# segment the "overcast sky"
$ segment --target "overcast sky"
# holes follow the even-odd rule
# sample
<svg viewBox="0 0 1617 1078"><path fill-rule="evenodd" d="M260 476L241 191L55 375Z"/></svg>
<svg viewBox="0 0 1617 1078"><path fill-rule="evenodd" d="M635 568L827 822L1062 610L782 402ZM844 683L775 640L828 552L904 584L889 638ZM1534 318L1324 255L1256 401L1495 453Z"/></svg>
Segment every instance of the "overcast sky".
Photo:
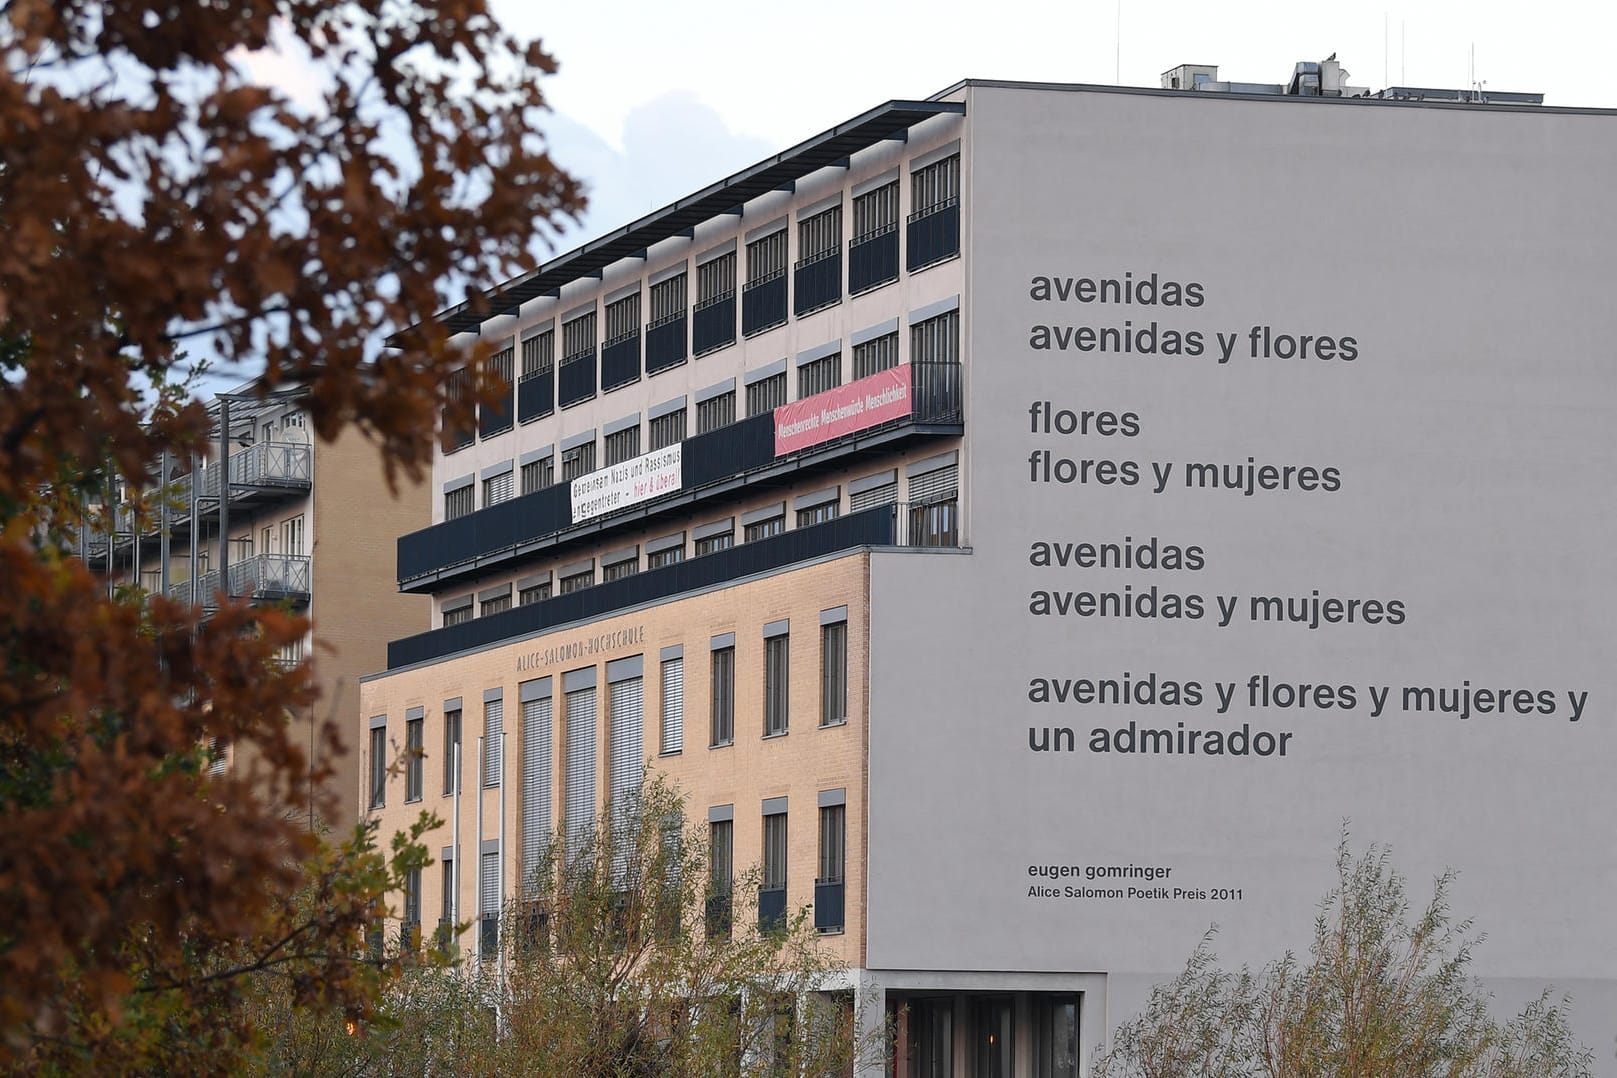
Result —
<svg viewBox="0 0 1617 1078"><path fill-rule="evenodd" d="M615 4L535 4L528 0L491 0L499 17L514 30L541 38L562 66L547 90L555 112L548 132L556 158L590 184L594 207L575 239L606 231L889 99L926 97L965 77L1156 86L1161 71L1182 63L1217 64L1224 79L1283 82L1297 60L1319 60L1335 52L1356 85L1462 88L1476 80L1496 91L1543 92L1549 105L1617 108L1617 4L1609 0L1542 0L1538 2L1415 0L1397 7L1270 0L1104 0L883 3L878 0L822 0L804 5L732 0L622 0Z"/></svg>

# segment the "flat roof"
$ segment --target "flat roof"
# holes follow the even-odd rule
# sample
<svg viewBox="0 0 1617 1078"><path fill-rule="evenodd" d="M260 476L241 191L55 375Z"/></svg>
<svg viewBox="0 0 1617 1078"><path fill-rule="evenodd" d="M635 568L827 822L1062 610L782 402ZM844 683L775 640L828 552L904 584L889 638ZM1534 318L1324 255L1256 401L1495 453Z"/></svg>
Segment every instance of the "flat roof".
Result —
<svg viewBox="0 0 1617 1078"><path fill-rule="evenodd" d="M443 323L452 334L477 330L487 319L514 312L525 302L546 295L558 295L560 287L586 277L599 275L606 266L629 257L644 257L649 246L692 230L696 225L737 209L747 201L776 190L788 190L796 180L829 165L845 162L853 153L883 141L901 137L910 127L938 115L965 114L963 102L892 100L803 142L484 292L480 301L469 300L439 313L434 320Z"/></svg>

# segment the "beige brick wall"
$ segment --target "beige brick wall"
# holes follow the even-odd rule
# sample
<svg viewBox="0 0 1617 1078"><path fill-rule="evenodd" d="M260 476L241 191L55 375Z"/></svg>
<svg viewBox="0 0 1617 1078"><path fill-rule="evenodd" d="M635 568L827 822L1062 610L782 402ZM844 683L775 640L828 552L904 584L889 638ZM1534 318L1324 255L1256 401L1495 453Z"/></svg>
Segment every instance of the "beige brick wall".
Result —
<svg viewBox="0 0 1617 1078"><path fill-rule="evenodd" d="M846 790L846 931L825 937L827 948L848 965L862 964L865 947L863 915L864 876L868 555L857 553L561 630L370 680L361 687L362 715L387 715L390 760L404 748L406 709L420 706L425 712L424 799L406 804L403 773L388 777L385 806L376 812L385 836L410 824L424 808L445 820L426 840L434 856L452 843L453 798L442 795L443 702L454 697L463 699L463 776L460 830L459 910L462 921L475 914L478 838L495 838L500 791L477 788L477 739L483 730L483 691L503 688L505 716L503 862L504 894L513 895L520 868L520 683L534 678L554 676L552 820L562 820L564 740L561 674L592 665L598 670L596 801L604 805L609 751L606 663L643 654L645 701L644 745L648 769L671 779L685 796L688 822L706 821L709 806L734 805L734 848L737 871L762 861L762 800L782 796L789 798L788 909L812 904L819 851L818 792ZM848 722L820 728L820 611L842 606L848 607ZM784 618L790 621L789 733L763 738L764 625ZM736 636L735 741L729 746L710 748L710 637L732 631ZM676 643L685 648L684 747L678 754L658 755L661 707L660 650ZM423 874L422 918L429 931L443 910L441 869L436 865ZM735 915L738 928L756 923L755 897L738 894ZM583 646L587 653L549 664L543 661L546 649ZM477 834L477 798L483 798L484 831ZM629 642L601 641L610 632L621 632Z"/></svg>

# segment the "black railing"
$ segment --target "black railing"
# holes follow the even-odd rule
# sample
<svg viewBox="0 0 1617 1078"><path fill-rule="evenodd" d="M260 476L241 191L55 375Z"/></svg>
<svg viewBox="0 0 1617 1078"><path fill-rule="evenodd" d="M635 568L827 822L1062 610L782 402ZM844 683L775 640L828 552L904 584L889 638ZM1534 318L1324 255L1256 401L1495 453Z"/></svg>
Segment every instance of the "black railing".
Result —
<svg viewBox="0 0 1617 1078"><path fill-rule="evenodd" d="M899 239L898 226L894 224L855 238L849 243L848 258L848 289L852 296L897 279L899 275Z"/></svg>
<svg viewBox="0 0 1617 1078"><path fill-rule="evenodd" d="M564 482L401 536L397 542L397 576L402 585L452 568L555 538L574 526L569 485ZM774 453L774 414L766 412L683 440L681 487L666 497L673 498L770 467L779 460ZM912 414L892 424L957 424L962 421L961 372L958 362L919 362L911 364ZM834 440L804 451L822 453L838 444ZM850 441L870 435L869 430L845 436ZM643 513L644 504L631 508Z"/></svg>
<svg viewBox="0 0 1617 1078"><path fill-rule="evenodd" d="M735 294L731 291L697 305L693 311L692 352L698 356L733 343L736 338Z"/></svg>
<svg viewBox="0 0 1617 1078"><path fill-rule="evenodd" d="M388 649L389 669L433 660L449 654L549 629L554 626L597 618L628 607L659 601L679 594L724 584L746 576L771 571L859 546L893 546L898 534L897 507L885 504L828 521L596 585L545 600L390 642Z"/></svg>
<svg viewBox="0 0 1617 1078"><path fill-rule="evenodd" d="M651 324L646 333L646 347L645 362L647 374L654 374L682 363L687 357L687 316L682 312Z"/></svg>
<svg viewBox="0 0 1617 1078"><path fill-rule="evenodd" d="M453 921L447 918L442 918L438 921L434 936L435 949L441 954L452 957L457 947L455 927Z"/></svg>
<svg viewBox="0 0 1617 1078"><path fill-rule="evenodd" d="M732 917L732 896L728 891L708 896L706 900L704 918L706 935L708 939L729 938L731 933Z"/></svg>
<svg viewBox="0 0 1617 1078"><path fill-rule="evenodd" d="M911 215L907 222L907 269L911 272L959 254L960 246L960 212L959 199L955 198Z"/></svg>
<svg viewBox="0 0 1617 1078"><path fill-rule="evenodd" d="M498 955L499 945L499 918L497 914L485 914L480 918L479 945L480 958L491 959Z"/></svg>
<svg viewBox="0 0 1617 1078"><path fill-rule="evenodd" d="M640 335L637 330L632 335L609 342L603 347L601 355L601 384L604 391L637 381L640 377Z"/></svg>
<svg viewBox="0 0 1617 1078"><path fill-rule="evenodd" d="M842 263L841 250L839 246L815 256L798 262L795 269L795 313L799 316L840 301L842 282Z"/></svg>
<svg viewBox="0 0 1617 1078"><path fill-rule="evenodd" d="M403 921L400 925L400 949L403 954L416 954L420 951L421 933L421 927L419 921Z"/></svg>
<svg viewBox="0 0 1617 1078"><path fill-rule="evenodd" d="M784 930L786 926L786 890L785 886L773 887L762 886L758 892L759 930L762 934Z"/></svg>
<svg viewBox="0 0 1617 1078"><path fill-rule="evenodd" d="M551 414L555 407L555 376L553 367L547 367L542 370L523 375L518 384L517 393L517 412L519 421L526 422Z"/></svg>
<svg viewBox="0 0 1617 1078"><path fill-rule="evenodd" d="M480 404L479 409L479 434L483 439L509 430L513 424L513 409L512 405L513 387L507 386L498 399Z"/></svg>
<svg viewBox="0 0 1617 1078"><path fill-rule="evenodd" d="M756 281L750 281L743 287L742 302L742 333L746 336L786 323L788 311L788 280L784 269Z"/></svg>
<svg viewBox="0 0 1617 1078"><path fill-rule="evenodd" d="M839 931L845 927L845 884L841 880L826 882L817 880L815 886L814 913L814 924L816 929L822 932Z"/></svg>
<svg viewBox="0 0 1617 1078"><path fill-rule="evenodd" d="M592 398L596 392L596 354L593 350L565 358L561 363L558 379L558 403L562 408Z"/></svg>

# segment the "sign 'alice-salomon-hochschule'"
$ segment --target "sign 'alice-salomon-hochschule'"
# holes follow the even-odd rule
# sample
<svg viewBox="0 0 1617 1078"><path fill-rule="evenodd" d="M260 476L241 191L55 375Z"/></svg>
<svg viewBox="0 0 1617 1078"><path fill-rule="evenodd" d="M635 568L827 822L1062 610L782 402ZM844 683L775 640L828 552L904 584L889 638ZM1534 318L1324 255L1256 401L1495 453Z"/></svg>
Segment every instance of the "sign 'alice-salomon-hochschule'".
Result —
<svg viewBox="0 0 1617 1078"><path fill-rule="evenodd" d="M867 376L848 384L775 408L775 452L777 456L815 445L909 415L911 411L911 366L905 364Z"/></svg>
<svg viewBox="0 0 1617 1078"><path fill-rule="evenodd" d="M678 490L682 483L682 442L671 445L607 467L572 480L570 489L572 520L577 523Z"/></svg>
<svg viewBox="0 0 1617 1078"><path fill-rule="evenodd" d="M1578 1033L1612 1068L1617 1019L1617 580L1611 550L1617 538L1617 224L1608 186L1617 169L1617 116L1018 89L970 89L965 444L962 460L963 557L872 554L868 962L875 969L1104 971L1112 1014L1127 1015L1151 983L1172 975L1215 922L1220 956L1235 964L1306 948L1344 826L1355 850L1386 842L1419 907L1431 878L1454 868L1453 908L1488 934L1475 967L1502 1000L1530 999L1548 985L1574 994Z"/></svg>

